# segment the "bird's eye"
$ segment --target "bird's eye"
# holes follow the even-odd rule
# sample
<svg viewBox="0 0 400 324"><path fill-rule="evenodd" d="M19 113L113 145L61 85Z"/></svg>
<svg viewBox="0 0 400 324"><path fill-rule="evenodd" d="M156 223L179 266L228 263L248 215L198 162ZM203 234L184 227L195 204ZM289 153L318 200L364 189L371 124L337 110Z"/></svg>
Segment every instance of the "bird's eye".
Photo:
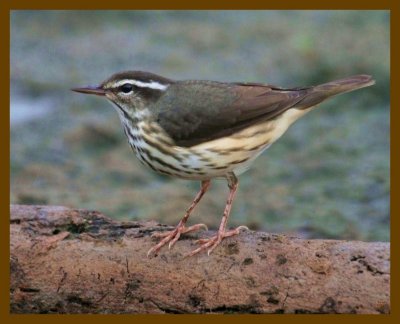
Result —
<svg viewBox="0 0 400 324"><path fill-rule="evenodd" d="M123 84L120 88L119 88L121 92L125 93L125 94L129 93L133 91L133 85L128 83Z"/></svg>

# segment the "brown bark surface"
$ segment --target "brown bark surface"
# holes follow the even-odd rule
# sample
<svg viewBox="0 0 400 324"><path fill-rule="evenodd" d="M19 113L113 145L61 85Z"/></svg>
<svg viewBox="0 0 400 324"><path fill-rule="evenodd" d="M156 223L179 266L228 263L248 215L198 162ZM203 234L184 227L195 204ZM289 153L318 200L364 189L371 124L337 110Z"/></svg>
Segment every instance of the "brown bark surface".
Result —
<svg viewBox="0 0 400 324"><path fill-rule="evenodd" d="M116 222L95 211L80 210L51 206L33 206L11 205L11 259L10 308L12 313L390 313L389 294L389 243L328 240L307 240L279 235L248 231L227 239L209 256L205 253L189 258L182 257L196 247L195 239L211 236L209 232L183 236L171 250L163 248L157 257L147 258L146 253L156 241L150 236L153 232L172 229L154 222Z"/></svg>

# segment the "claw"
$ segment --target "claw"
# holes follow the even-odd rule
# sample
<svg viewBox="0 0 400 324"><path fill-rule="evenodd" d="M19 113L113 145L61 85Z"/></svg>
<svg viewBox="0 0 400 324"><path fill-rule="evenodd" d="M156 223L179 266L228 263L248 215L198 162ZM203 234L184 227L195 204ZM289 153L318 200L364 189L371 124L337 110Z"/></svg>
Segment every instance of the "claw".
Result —
<svg viewBox="0 0 400 324"><path fill-rule="evenodd" d="M201 246L189 253L184 256L184 258L192 256L199 253L204 250L208 249L207 251L207 255L209 256L217 246L221 243L224 238L234 236L240 234L241 230L248 230L250 229L246 226L242 225L233 230L225 231L218 232L218 233L210 238L196 240L195 243L200 244Z"/></svg>
<svg viewBox="0 0 400 324"><path fill-rule="evenodd" d="M150 256L152 253L153 252L153 248L149 249L149 251L147 253L147 258L150 258Z"/></svg>
<svg viewBox="0 0 400 324"><path fill-rule="evenodd" d="M186 233L197 230L203 228L206 230L209 230L205 224L199 224L191 226L186 229L185 225L191 213L195 207L199 202L208 189L210 185L211 181L209 180L201 180L201 186L200 190L197 194L189 207L186 211L185 215L180 221L177 226L174 230L162 233L153 233L150 237L161 237L162 239L159 243L150 249L147 254L147 257L149 257L151 253L157 253L162 247L168 243L169 250L179 238L181 234Z"/></svg>
<svg viewBox="0 0 400 324"><path fill-rule="evenodd" d="M178 232L173 239L169 242L168 247L168 249L172 249L171 248L176 242L179 238L180 236L180 232Z"/></svg>
<svg viewBox="0 0 400 324"><path fill-rule="evenodd" d="M152 234L151 237L155 237L162 238L162 240L148 251L147 256L148 257L153 253L157 253L162 247L168 243L168 248L171 249L176 242L177 242L181 235L187 233L191 232L196 231L203 228L203 229L208 230L207 226L204 224L199 224L193 225L189 227L186 227L182 224L178 224L178 225L174 230L165 232L157 232Z"/></svg>

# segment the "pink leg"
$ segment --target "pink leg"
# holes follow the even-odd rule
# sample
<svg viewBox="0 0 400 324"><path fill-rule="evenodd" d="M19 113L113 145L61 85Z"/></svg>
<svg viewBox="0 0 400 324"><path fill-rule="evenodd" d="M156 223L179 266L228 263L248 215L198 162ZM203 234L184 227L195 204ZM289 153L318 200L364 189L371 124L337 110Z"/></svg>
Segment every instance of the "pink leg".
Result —
<svg viewBox="0 0 400 324"><path fill-rule="evenodd" d="M149 257L152 253L156 254L163 246L169 243L169 248L171 248L176 242L179 239L180 235L186 233L198 230L201 228L208 230L206 224L198 224L188 227L184 227L191 213L195 207L209 188L210 184L210 180L205 180L201 182L201 188L200 190L187 210L184 216L180 221L174 230L166 232L156 233L153 234L152 237L159 237L163 238L158 244L154 246L148 251L147 256Z"/></svg>
<svg viewBox="0 0 400 324"><path fill-rule="evenodd" d="M208 239L201 239L196 241L202 245L187 255L187 257L192 256L208 248L208 255L217 247L224 238L232 236L239 234L241 229L249 229L245 226L240 226L233 230L226 231L225 230L230 213L232 205L238 186L238 180L233 173L228 173L227 178L228 184L230 191L225 208L221 222L218 231L216 235Z"/></svg>

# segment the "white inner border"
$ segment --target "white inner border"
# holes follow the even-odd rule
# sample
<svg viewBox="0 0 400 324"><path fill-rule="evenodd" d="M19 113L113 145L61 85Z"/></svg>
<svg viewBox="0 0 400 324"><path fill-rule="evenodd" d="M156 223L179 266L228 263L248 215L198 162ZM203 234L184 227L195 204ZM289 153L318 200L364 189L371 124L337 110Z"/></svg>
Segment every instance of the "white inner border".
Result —
<svg viewBox="0 0 400 324"><path fill-rule="evenodd" d="M138 87L145 88L155 89L159 90L164 91L168 88L168 86L152 80L149 81L151 82L145 82L129 79L125 79L117 82L117 83L113 86L118 87L124 84L129 84L134 85Z"/></svg>

